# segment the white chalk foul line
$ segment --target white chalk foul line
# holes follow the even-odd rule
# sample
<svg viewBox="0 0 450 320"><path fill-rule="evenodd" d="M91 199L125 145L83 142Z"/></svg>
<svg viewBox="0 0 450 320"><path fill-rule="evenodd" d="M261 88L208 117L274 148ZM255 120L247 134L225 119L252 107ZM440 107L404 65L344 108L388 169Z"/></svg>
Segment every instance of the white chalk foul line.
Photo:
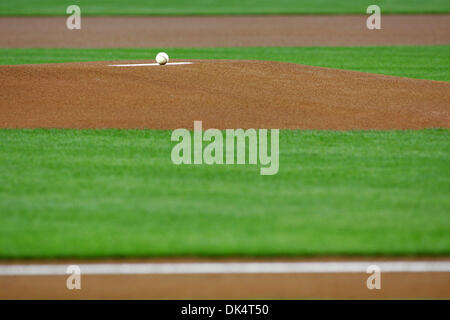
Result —
<svg viewBox="0 0 450 320"><path fill-rule="evenodd" d="M146 64L123 64L113 65L109 65L107 66L122 67L132 67L151 66L161 66L160 64L156 63L148 63ZM164 66L175 65L181 65L194 64L191 62L172 62L164 65Z"/></svg>
<svg viewBox="0 0 450 320"><path fill-rule="evenodd" d="M309 273L365 273L369 265L375 265L379 267L381 272L450 272L450 261L431 261L413 262L407 261L385 262L375 261L373 262L245 262L235 263L231 262L219 263L123 263L97 264L79 264L80 269L82 274L102 275L109 274L266 274ZM68 265L55 265L0 265L0 276L35 275L65 275Z"/></svg>

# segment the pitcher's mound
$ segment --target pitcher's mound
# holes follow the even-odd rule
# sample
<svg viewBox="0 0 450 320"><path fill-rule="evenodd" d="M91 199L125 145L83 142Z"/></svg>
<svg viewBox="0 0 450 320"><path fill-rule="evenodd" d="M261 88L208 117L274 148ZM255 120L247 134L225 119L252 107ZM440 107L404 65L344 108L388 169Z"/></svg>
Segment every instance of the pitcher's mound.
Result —
<svg viewBox="0 0 450 320"><path fill-rule="evenodd" d="M149 61L128 61L6 66L0 67L1 98L0 103L0 127L15 128L144 128L162 129L193 128L193 120L203 120L203 128L269 128L310 129L416 129L434 127L449 127L450 95L450 83L424 80L419 80L315 67L286 63L255 61L213 61L189 60L194 63L168 66L112 67L107 65L149 63Z"/></svg>

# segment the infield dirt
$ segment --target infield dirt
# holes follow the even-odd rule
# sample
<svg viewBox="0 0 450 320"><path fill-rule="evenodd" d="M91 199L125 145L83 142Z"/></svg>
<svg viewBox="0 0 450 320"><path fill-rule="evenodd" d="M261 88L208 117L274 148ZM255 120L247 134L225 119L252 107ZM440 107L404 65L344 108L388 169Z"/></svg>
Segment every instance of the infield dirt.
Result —
<svg viewBox="0 0 450 320"><path fill-rule="evenodd" d="M366 26L367 15L326 15L322 16L250 16L188 17L82 17L82 30L67 30L66 25L66 17L0 17L0 47L7 48L91 48L136 47L219 47L242 46L345 46L378 45L425 45L450 44L450 15L383 15L381 30L369 30Z"/></svg>
<svg viewBox="0 0 450 320"><path fill-rule="evenodd" d="M382 272L382 290L368 290L366 284L369 274L364 273L302 273L280 274L261 273L257 274L120 274L107 275L95 274L82 275L82 290L67 290L66 285L67 275L32 275L0 276L0 299L431 299L447 299L450 295L450 274L446 272ZM125 260L87 261L62 260L50 263L69 265L84 263L122 263L145 262L161 263L168 262L241 262L245 261L258 262L268 261L275 262L288 261L292 262L361 261L392 261L396 258L340 257L331 257L327 258L239 259L234 258L214 259L201 258ZM404 257L403 261L448 261L448 257L412 257L408 258ZM0 261L0 265L17 264L30 264L30 261ZM49 264L49 261L34 261L33 264Z"/></svg>
<svg viewBox="0 0 450 320"><path fill-rule="evenodd" d="M204 128L258 128L347 130L356 129L417 129L450 126L450 83L426 80L420 80L276 62L213 60L193 60L191 65L115 67L106 62L6 66L0 66L0 85L2 89L0 105L0 128L145 128L158 129L193 128L193 120L202 120ZM120 63L148 63L149 61L124 61Z"/></svg>

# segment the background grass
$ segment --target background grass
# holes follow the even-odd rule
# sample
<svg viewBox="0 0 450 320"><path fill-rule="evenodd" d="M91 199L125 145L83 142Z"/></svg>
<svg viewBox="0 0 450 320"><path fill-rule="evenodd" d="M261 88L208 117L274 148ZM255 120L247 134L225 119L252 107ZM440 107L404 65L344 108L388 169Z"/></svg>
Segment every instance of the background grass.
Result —
<svg viewBox="0 0 450 320"><path fill-rule="evenodd" d="M194 255L218 256L223 255L265 256L270 255L393 255L450 254L450 208L449 130L332 132L324 131L280 131L280 172L274 176L259 176L259 166L218 165L212 166L174 166L170 159L171 148L170 131L133 130L16 130L0 129L0 258L107 257Z"/></svg>
<svg viewBox="0 0 450 320"><path fill-rule="evenodd" d="M415 78L450 81L450 46L397 46L375 47L267 47L245 48L214 48L128 49L123 48L115 49L0 49L0 64L23 64L108 60L126 60L153 59L158 51L167 51L172 59L229 59L266 60L298 63L302 64L383 74Z"/></svg>
<svg viewBox="0 0 450 320"><path fill-rule="evenodd" d="M229 14L233 15L248 14L343 14L347 13L358 14L365 14L368 6L374 4L380 5L383 13L450 13L450 2L446 0L328 0L189 0L167 0L163 1L157 0L1 0L0 5L0 15L7 16L16 15L66 15L66 8L70 5L77 4L81 7L82 15L218 15Z"/></svg>

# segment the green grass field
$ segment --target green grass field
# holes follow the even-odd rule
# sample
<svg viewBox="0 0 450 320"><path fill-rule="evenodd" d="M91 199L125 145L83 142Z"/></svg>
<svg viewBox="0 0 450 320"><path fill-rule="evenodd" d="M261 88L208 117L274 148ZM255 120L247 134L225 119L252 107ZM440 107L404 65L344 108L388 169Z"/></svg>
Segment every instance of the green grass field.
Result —
<svg viewBox="0 0 450 320"><path fill-rule="evenodd" d="M171 58L176 59L232 59L255 60L266 60L298 63L302 64L383 74L415 78L446 81L450 81L450 46L397 46L375 47L282 47L230 48L209 48L133 49L7 49L0 49L0 64L25 64L107 60L154 59L156 53L163 50L168 52Z"/></svg>
<svg viewBox="0 0 450 320"><path fill-rule="evenodd" d="M280 170L276 176L260 176L258 166L174 166L169 159L174 143L170 141L170 131L144 130L22 130L0 129L0 258L203 256L374 255L450 255L450 169L450 132L447 128L416 131L356 131L346 132L281 130L280 135ZM274 60L428 79L450 81L449 45L424 47L292 48L169 49L172 58L251 59ZM0 49L0 64L10 64L152 58L159 49Z"/></svg>
<svg viewBox="0 0 450 320"><path fill-rule="evenodd" d="M449 130L332 132L324 131L280 131L280 172L274 176L260 176L258 166L217 165L213 166L176 166L170 161L171 143L169 131L133 130L2 130L0 137L0 258L177 256L181 255L208 256L231 255L265 256L270 255L429 255L450 253L450 199Z"/></svg>
<svg viewBox="0 0 450 320"><path fill-rule="evenodd" d="M446 0L344 0L337 1L333 0L221 0L167 0L163 1L153 0L1 0L0 5L0 15L4 16L35 15L66 15L66 8L70 5L76 4L80 6L82 15L221 15L228 14L232 15L251 14L365 14L368 6L374 4L380 5L383 13L450 13L450 2Z"/></svg>

